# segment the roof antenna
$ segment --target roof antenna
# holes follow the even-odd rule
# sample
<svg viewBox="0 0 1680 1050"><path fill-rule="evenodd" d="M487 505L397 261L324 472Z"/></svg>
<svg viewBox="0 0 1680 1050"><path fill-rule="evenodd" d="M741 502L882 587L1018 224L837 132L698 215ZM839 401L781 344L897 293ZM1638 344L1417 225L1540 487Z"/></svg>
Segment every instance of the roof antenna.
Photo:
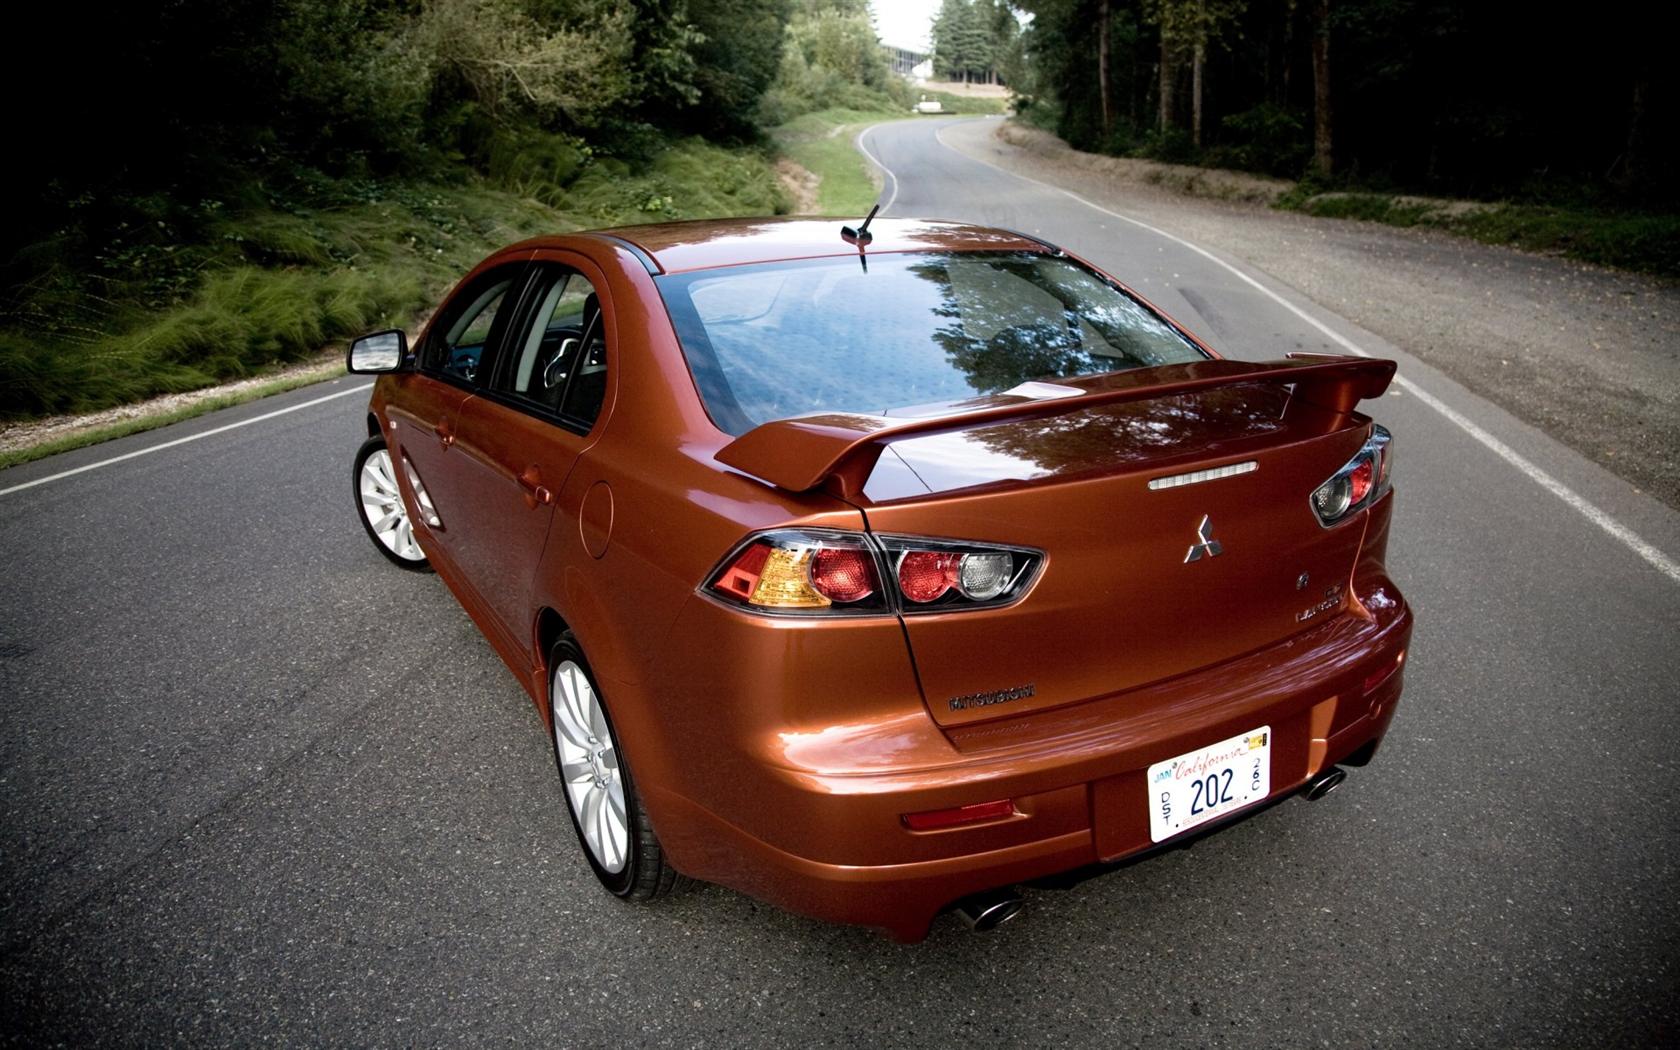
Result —
<svg viewBox="0 0 1680 1050"><path fill-rule="evenodd" d="M881 208L878 202L872 209L860 227L855 230L848 226L842 226L842 238L849 243L856 244L861 249L872 241L873 237L868 228L874 217Z"/></svg>
<svg viewBox="0 0 1680 1050"><path fill-rule="evenodd" d="M873 235L869 232L868 227L877 213L881 209L878 202L872 209L862 224L855 230L848 226L842 226L842 238L849 243L854 244L858 247L860 263L865 274L867 274L867 257L864 248L873 240Z"/></svg>

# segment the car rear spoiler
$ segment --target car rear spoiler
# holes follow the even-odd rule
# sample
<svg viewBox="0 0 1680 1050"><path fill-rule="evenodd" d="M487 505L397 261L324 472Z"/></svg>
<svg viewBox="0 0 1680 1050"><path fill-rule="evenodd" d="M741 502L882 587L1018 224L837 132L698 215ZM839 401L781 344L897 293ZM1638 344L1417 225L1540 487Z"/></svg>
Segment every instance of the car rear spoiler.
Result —
<svg viewBox="0 0 1680 1050"><path fill-rule="evenodd" d="M839 495L850 498L861 491L886 445L902 438L952 432L992 424L1057 416L1108 405L1146 400L1247 383L1294 384L1293 398L1339 414L1350 413L1361 400L1382 395L1398 367L1393 361L1342 356L1302 354L1283 360L1253 363L1219 359L1130 370L1104 377L1104 389L1070 396L1035 399L933 417L904 419L848 413L819 413L763 423L717 451L716 460L791 492L809 491L834 478Z"/></svg>

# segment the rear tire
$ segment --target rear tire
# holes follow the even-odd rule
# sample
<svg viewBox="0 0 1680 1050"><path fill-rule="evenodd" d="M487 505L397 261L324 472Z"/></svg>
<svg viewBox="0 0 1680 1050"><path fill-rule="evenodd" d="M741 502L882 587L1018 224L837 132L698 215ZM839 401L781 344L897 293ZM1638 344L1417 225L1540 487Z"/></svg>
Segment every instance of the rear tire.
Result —
<svg viewBox="0 0 1680 1050"><path fill-rule="evenodd" d="M567 633L553 647L549 660L550 739L567 807L581 849L600 882L611 893L626 900L647 901L666 895L685 881L668 863L619 748L619 740L590 668L573 636Z"/></svg>
<svg viewBox="0 0 1680 1050"><path fill-rule="evenodd" d="M360 520L374 546L393 563L413 571L430 571L429 562L419 544L397 481L395 464L382 435L373 435L359 449L354 459L352 482Z"/></svg>

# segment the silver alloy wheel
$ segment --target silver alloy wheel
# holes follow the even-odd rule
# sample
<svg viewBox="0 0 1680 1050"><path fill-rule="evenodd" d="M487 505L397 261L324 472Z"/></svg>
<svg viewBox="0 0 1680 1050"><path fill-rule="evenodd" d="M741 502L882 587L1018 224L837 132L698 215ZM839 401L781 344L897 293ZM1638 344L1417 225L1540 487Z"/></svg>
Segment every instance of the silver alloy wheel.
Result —
<svg viewBox="0 0 1680 1050"><path fill-rule="evenodd" d="M572 660L563 660L555 669L550 691L555 739L567 801L597 864L608 873L620 872L627 863L629 836L624 783L614 740L604 712L584 670Z"/></svg>
<svg viewBox="0 0 1680 1050"><path fill-rule="evenodd" d="M384 547L397 557L406 561L420 562L426 557L415 539L411 522L397 486L388 449L380 449L367 457L360 472L359 483L361 509L372 533Z"/></svg>

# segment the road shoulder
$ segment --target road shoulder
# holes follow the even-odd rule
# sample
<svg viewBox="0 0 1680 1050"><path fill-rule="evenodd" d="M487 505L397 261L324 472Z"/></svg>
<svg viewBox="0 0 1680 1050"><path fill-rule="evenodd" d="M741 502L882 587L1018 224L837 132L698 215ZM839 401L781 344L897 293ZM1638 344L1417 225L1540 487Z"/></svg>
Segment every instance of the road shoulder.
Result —
<svg viewBox="0 0 1680 1050"><path fill-rule="evenodd" d="M1063 188L1246 262L1328 309L1387 340L1665 503L1680 509L1680 288L1669 282L1472 242L1439 232L1318 218L1243 203L1193 198L1012 145L996 136L1000 121L968 121L942 129L944 144L979 161Z"/></svg>

